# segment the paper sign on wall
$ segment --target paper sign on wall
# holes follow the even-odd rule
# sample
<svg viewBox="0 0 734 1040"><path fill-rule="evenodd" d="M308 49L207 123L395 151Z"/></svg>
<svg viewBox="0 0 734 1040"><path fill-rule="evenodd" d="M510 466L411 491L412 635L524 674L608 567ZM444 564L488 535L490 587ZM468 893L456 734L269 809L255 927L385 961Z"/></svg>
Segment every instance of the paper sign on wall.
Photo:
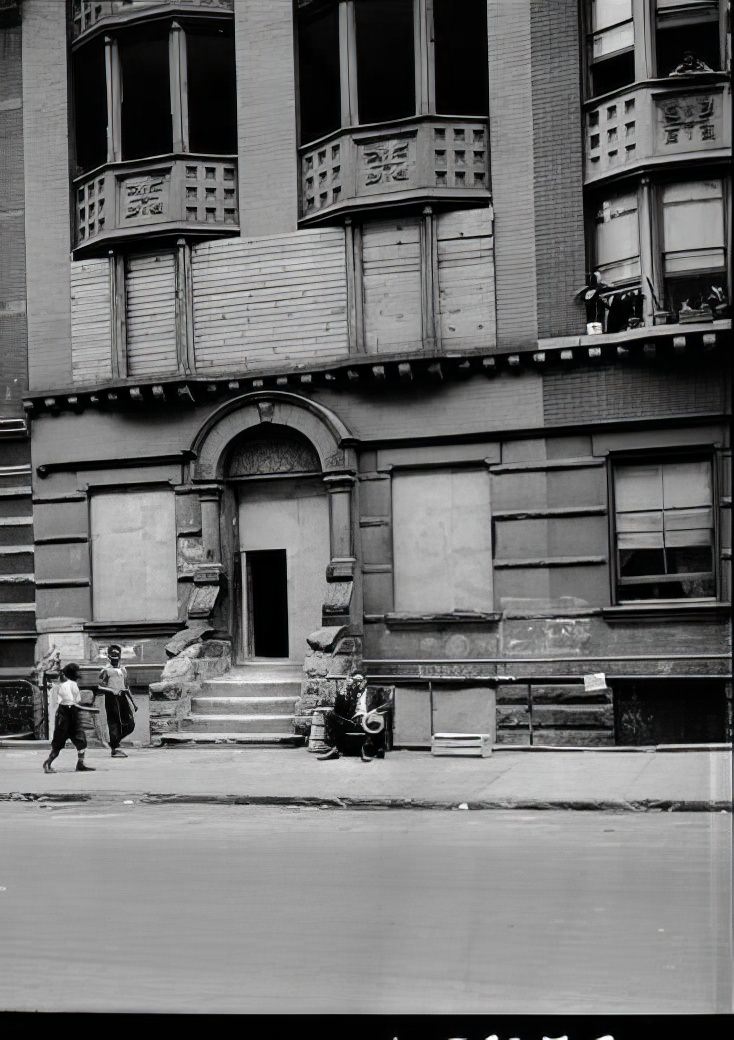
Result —
<svg viewBox="0 0 734 1040"><path fill-rule="evenodd" d="M607 687L606 678L604 673L593 673L588 675L584 675L584 686L586 692L592 692L606 689Z"/></svg>

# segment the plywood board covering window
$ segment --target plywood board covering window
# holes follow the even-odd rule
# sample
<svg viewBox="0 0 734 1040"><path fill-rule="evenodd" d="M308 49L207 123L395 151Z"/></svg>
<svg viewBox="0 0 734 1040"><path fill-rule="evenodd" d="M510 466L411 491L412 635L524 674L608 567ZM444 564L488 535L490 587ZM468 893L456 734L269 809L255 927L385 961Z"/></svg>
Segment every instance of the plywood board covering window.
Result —
<svg viewBox="0 0 734 1040"><path fill-rule="evenodd" d="M396 611L418 613L472 610L487 611L492 609L492 576L489 477L486 471L459 469L438 469L395 474L392 483L393 507L392 512Z"/></svg>
<svg viewBox="0 0 734 1040"><path fill-rule="evenodd" d="M175 297L175 262L173 253L161 252L128 257L126 261L126 309L128 372L130 376L143 376L175 372L177 367Z"/></svg>
<svg viewBox="0 0 734 1040"><path fill-rule="evenodd" d="M366 344L369 352L394 352L409 349L422 350L422 305L420 232L418 219L407 219L399 221L376 221L363 227L363 283Z"/></svg>
<svg viewBox="0 0 734 1040"><path fill-rule="evenodd" d="M126 491L99 492L92 495L91 506L93 610L95 621L152 621L171 620L177 618L176 538L174 493L166 489L141 490L133 489Z"/></svg>
<svg viewBox="0 0 734 1040"><path fill-rule="evenodd" d="M635 194L615 196L600 203L595 216L595 267L601 272L603 281L609 284L617 284L639 279L640 275L640 256L637 199Z"/></svg>

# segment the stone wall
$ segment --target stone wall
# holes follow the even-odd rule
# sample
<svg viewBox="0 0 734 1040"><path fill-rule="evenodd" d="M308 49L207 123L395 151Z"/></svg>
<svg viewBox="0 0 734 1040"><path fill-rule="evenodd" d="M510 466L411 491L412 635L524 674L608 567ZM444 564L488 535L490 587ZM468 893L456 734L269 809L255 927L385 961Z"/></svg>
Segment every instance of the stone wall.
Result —
<svg viewBox="0 0 734 1040"><path fill-rule="evenodd" d="M307 637L308 649L304 662L304 676L301 689L301 696L295 708L295 731L306 736L310 731L312 715L315 709L333 705L338 686L349 675L361 667L362 653L362 643L360 638L351 635L349 626L333 626L319 629Z"/></svg>
<svg viewBox="0 0 734 1040"><path fill-rule="evenodd" d="M160 681L150 684L150 726L152 739L170 733L178 732L183 719L187 718L191 710L191 699L201 691L205 681L227 673L232 664L231 645L229 639L215 638L214 633L203 626L186 628L167 645L166 650L170 657L163 670Z"/></svg>

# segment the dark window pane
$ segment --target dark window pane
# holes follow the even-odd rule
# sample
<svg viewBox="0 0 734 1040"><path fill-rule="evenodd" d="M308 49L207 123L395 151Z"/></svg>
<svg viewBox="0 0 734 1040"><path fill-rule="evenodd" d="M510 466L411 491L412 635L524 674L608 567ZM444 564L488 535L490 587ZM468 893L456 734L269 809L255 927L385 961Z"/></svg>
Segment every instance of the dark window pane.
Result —
<svg viewBox="0 0 734 1040"><path fill-rule="evenodd" d="M683 63L687 53L689 53L696 59L715 71L721 67L718 16L713 19L695 24L666 26L664 22L659 22L656 38L657 76L666 77Z"/></svg>
<svg viewBox="0 0 734 1040"><path fill-rule="evenodd" d="M105 162L107 157L107 104L104 47L101 39L91 42L76 53L73 60L73 83L76 139L76 159L81 171L88 170Z"/></svg>
<svg viewBox="0 0 734 1040"><path fill-rule="evenodd" d="M619 555L620 577L633 577L657 575L665 574L665 562L663 549L622 549Z"/></svg>
<svg viewBox="0 0 734 1040"><path fill-rule="evenodd" d="M236 115L235 61L233 37L230 29L196 30L186 28L188 95L189 145L190 151L217 154L234 154L237 149Z"/></svg>
<svg viewBox="0 0 734 1040"><path fill-rule="evenodd" d="M334 4L322 5L315 4L299 12L298 37L300 120L300 139L302 143L314 140L339 128L341 119L339 52L338 6Z"/></svg>
<svg viewBox="0 0 734 1040"><path fill-rule="evenodd" d="M702 546L695 547L678 547L666 549L666 561L668 574L676 574L710 572L712 568L712 547Z"/></svg>
<svg viewBox="0 0 734 1040"><path fill-rule="evenodd" d="M413 0L356 0L357 69L359 120L361 124L385 121L415 114L415 78Z"/></svg>
<svg viewBox="0 0 734 1040"><path fill-rule="evenodd" d="M629 50L595 62L591 67L592 95L597 96L634 82L634 52Z"/></svg>
<svg viewBox="0 0 734 1040"><path fill-rule="evenodd" d="M618 589L618 598L620 602L640 600L660 600L694 598L712 598L715 594L715 586L713 576L680 581L633 584L619 584Z"/></svg>
<svg viewBox="0 0 734 1040"><path fill-rule="evenodd" d="M726 309L727 294L726 289L726 275L724 271L717 271L679 277L666 277L665 282L665 301L668 308L677 316L681 310L693 310L703 308L717 318L721 317Z"/></svg>
<svg viewBox="0 0 734 1040"><path fill-rule="evenodd" d="M434 17L436 106L437 112L445 114L488 115L488 74L486 0L464 0L458 5L455 0L434 0Z"/></svg>
<svg viewBox="0 0 734 1040"><path fill-rule="evenodd" d="M172 132L168 48L168 33L154 34L148 29L145 38L128 36L120 39L119 49L122 81L122 155L125 160L167 153L172 150Z"/></svg>

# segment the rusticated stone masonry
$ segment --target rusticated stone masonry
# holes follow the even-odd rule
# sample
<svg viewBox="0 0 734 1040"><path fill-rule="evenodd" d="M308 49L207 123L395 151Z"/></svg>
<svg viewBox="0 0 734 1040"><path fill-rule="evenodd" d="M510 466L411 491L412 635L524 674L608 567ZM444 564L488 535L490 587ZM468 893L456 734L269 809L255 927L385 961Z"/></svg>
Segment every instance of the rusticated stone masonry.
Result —
<svg viewBox="0 0 734 1040"><path fill-rule="evenodd" d="M188 628L179 634L167 645L166 650L172 656L165 666L160 681L150 684L150 718L151 738L178 731L182 720L190 715L192 698L201 692L204 682L227 672L232 664L230 640L212 638L213 631L202 624Z"/></svg>
<svg viewBox="0 0 734 1040"><path fill-rule="evenodd" d="M295 711L295 732L305 735L309 733L314 709L332 706L338 688L348 675L360 668L362 656L362 640L349 634L349 626L331 626L319 629L307 637L309 650L304 661L304 676L301 689L301 696Z"/></svg>

